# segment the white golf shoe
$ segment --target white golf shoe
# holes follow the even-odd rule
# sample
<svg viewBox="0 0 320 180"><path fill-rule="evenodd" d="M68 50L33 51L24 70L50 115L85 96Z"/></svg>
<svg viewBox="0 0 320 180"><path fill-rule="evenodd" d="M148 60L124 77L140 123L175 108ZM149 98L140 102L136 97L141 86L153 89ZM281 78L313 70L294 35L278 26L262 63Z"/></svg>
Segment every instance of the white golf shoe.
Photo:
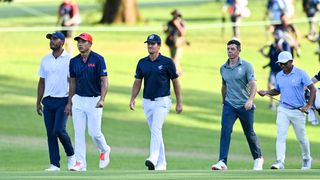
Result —
<svg viewBox="0 0 320 180"><path fill-rule="evenodd" d="M99 164L99 168L102 169L106 168L109 164L110 162L110 156L111 148L109 148L109 150L105 152L101 153L99 159L100 159Z"/></svg>
<svg viewBox="0 0 320 180"><path fill-rule="evenodd" d="M82 166L80 162L76 162L74 166L70 168L70 171L86 171L86 167Z"/></svg>
<svg viewBox="0 0 320 180"><path fill-rule="evenodd" d="M259 170L263 170L263 168L264 158L262 157L255 159L254 162L253 170L257 170L255 171Z"/></svg>
<svg viewBox="0 0 320 180"><path fill-rule="evenodd" d="M214 170L227 170L228 169L226 164L221 160L216 163L217 164L212 165L211 169Z"/></svg>
<svg viewBox="0 0 320 180"><path fill-rule="evenodd" d="M45 169L45 171L52 171L50 172L55 171L60 171L60 168L52 164L50 164L49 168Z"/></svg>
<svg viewBox="0 0 320 180"><path fill-rule="evenodd" d="M276 170L281 169L285 169L284 165L285 164L280 161L276 161L276 163L274 163L271 167L271 169L275 169Z"/></svg>
<svg viewBox="0 0 320 180"><path fill-rule="evenodd" d="M155 170L158 171L166 171L166 164L161 164L163 165L156 165Z"/></svg>
<svg viewBox="0 0 320 180"><path fill-rule="evenodd" d="M311 169L312 162L312 158L308 159L303 159L302 164L301 170L307 170Z"/></svg>
<svg viewBox="0 0 320 180"><path fill-rule="evenodd" d="M69 171L76 163L75 155L71 155L73 156L68 156L67 165Z"/></svg>

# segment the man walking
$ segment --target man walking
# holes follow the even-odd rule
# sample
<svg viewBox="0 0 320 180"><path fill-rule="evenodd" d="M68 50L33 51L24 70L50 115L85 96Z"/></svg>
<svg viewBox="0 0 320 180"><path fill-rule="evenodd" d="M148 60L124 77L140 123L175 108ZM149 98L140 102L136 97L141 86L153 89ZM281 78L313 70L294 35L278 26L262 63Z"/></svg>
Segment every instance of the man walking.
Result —
<svg viewBox="0 0 320 180"><path fill-rule="evenodd" d="M70 169L76 171L86 171L87 164L86 163L86 149L85 134L86 126L88 126L88 132L100 152L100 157L99 168L103 169L107 167L110 161L109 156L111 149L107 144L104 136L101 131L101 127L102 115L105 97L107 93L108 83L106 64L102 56L92 51L91 48L93 40L91 35L87 33L83 33L73 39L77 41L77 44L80 54L70 60L70 90L68 104L65 111L70 115L72 112L75 135L75 148L76 164Z"/></svg>
<svg viewBox="0 0 320 180"><path fill-rule="evenodd" d="M263 90L258 91L258 94L261 96L269 95L267 96L275 96L281 94L280 99L280 103L278 107L277 114L277 121L276 119L277 127L276 154L276 163L271 166L271 169L284 169L285 157L286 145L286 141L289 125L292 124L297 138L300 144L301 149L302 153L302 165L301 169L304 170L311 169L311 165L312 159L310 153L310 148L309 141L306 135L305 125L306 123L306 117L305 113L312 107L315 97L316 90L311 80L304 70L294 67L293 62L292 54L288 51L284 51L279 54L277 63L279 64L282 69L276 76L276 81L275 88L267 91ZM307 87L310 91L310 96L306 105L304 93L304 88Z"/></svg>
<svg viewBox="0 0 320 180"><path fill-rule="evenodd" d="M68 117L64 110L68 100L69 81L68 80L69 64L71 57L62 47L63 47L65 39L64 35L60 32L54 32L54 33L46 35L46 39L50 39L50 48L52 52L44 57L41 62L41 65L38 73L40 77L37 90L37 100L36 104L37 112L41 117L43 113L46 129L48 146L49 150L50 164L49 168L45 169L47 171L60 171L60 160L58 139L62 144L68 157L68 170L75 164L74 150L69 136L66 130L66 125ZM43 105L42 109L41 101Z"/></svg>
<svg viewBox="0 0 320 180"><path fill-rule="evenodd" d="M221 66L220 71L222 78L222 90L221 88L223 108L221 126L222 124L220 139L220 154L218 163L212 165L212 170L227 170L227 160L233 126L237 118L239 118L245 135L249 145L252 156L253 156L254 162L253 170L262 170L264 160L262 157L258 139L253 129L254 119L254 111L255 107L253 102L256 92L256 82L253 68L251 64L239 57L241 50L241 45L239 41L235 40L230 40L227 44L227 52L229 58L225 64Z"/></svg>
<svg viewBox="0 0 320 180"><path fill-rule="evenodd" d="M159 36L155 34L148 35L146 42L149 55L139 60L136 70L135 79L132 89L131 97L129 106L131 110L135 110L135 100L141 88L142 80L143 78L144 80L143 100L142 104L146 118L147 118L151 136L150 145L150 155L145 162L145 164L148 168L148 170L166 170L166 164L165 151L162 133L162 127L166 116L170 110L171 105L170 92L170 80L172 81L177 102L176 107L176 113L182 113L182 101L178 77L174 63L171 59L160 54L159 52L161 45L161 40Z"/></svg>

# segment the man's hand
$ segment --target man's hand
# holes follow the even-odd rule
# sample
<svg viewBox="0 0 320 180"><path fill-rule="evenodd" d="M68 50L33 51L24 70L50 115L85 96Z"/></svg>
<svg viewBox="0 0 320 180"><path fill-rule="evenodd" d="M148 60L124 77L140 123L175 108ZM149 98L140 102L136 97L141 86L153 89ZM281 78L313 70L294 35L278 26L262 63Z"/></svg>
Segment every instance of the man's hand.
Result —
<svg viewBox="0 0 320 180"><path fill-rule="evenodd" d="M311 107L307 104L308 105L306 105L300 109L301 112L308 113L308 112Z"/></svg>
<svg viewBox="0 0 320 180"><path fill-rule="evenodd" d="M42 116L43 111L42 110L42 105L41 104L37 104L37 109L36 109L39 116Z"/></svg>
<svg viewBox="0 0 320 180"><path fill-rule="evenodd" d="M68 103L66 106L64 111L66 114L71 116L72 114L72 107L71 103Z"/></svg>
<svg viewBox="0 0 320 180"><path fill-rule="evenodd" d="M183 111L183 108L182 103L177 103L176 106L176 113L179 114Z"/></svg>
<svg viewBox="0 0 320 180"><path fill-rule="evenodd" d="M135 111L135 100L130 100L130 102L129 106L132 111Z"/></svg>
<svg viewBox="0 0 320 180"><path fill-rule="evenodd" d="M269 92L265 90L261 90L256 92L258 93L258 94L263 97L263 96L267 95L267 92Z"/></svg>
<svg viewBox="0 0 320 180"><path fill-rule="evenodd" d="M103 108L104 104L104 100L101 99L97 102L96 107L97 108Z"/></svg>
<svg viewBox="0 0 320 180"><path fill-rule="evenodd" d="M251 100L247 100L244 106L246 110L250 110L251 109L253 105L253 101Z"/></svg>

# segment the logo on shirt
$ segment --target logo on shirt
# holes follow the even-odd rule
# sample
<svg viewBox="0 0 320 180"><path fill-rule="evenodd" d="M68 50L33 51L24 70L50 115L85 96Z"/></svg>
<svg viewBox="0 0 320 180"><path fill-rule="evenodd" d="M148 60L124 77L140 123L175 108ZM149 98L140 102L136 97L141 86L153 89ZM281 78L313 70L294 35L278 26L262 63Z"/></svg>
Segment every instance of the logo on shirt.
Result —
<svg viewBox="0 0 320 180"><path fill-rule="evenodd" d="M89 62L88 67L95 67L95 64L91 63L90 64Z"/></svg>
<svg viewBox="0 0 320 180"><path fill-rule="evenodd" d="M163 69L163 65L159 65L158 68L158 70L162 70Z"/></svg>
<svg viewBox="0 0 320 180"><path fill-rule="evenodd" d="M105 69L102 71L105 73L107 73L107 70Z"/></svg>

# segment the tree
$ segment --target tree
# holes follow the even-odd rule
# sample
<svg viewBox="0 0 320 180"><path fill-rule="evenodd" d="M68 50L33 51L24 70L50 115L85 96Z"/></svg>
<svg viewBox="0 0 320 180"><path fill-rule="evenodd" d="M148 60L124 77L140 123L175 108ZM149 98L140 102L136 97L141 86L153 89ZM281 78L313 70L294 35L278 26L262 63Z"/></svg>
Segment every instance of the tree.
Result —
<svg viewBox="0 0 320 180"><path fill-rule="evenodd" d="M136 0L105 0L103 11L103 15L100 21L100 23L105 23L109 24L114 23L120 23L133 24L140 20L140 17L137 5Z"/></svg>
<svg viewBox="0 0 320 180"><path fill-rule="evenodd" d="M13 1L14 0L0 0L0 4L2 2L8 2L9 3Z"/></svg>

